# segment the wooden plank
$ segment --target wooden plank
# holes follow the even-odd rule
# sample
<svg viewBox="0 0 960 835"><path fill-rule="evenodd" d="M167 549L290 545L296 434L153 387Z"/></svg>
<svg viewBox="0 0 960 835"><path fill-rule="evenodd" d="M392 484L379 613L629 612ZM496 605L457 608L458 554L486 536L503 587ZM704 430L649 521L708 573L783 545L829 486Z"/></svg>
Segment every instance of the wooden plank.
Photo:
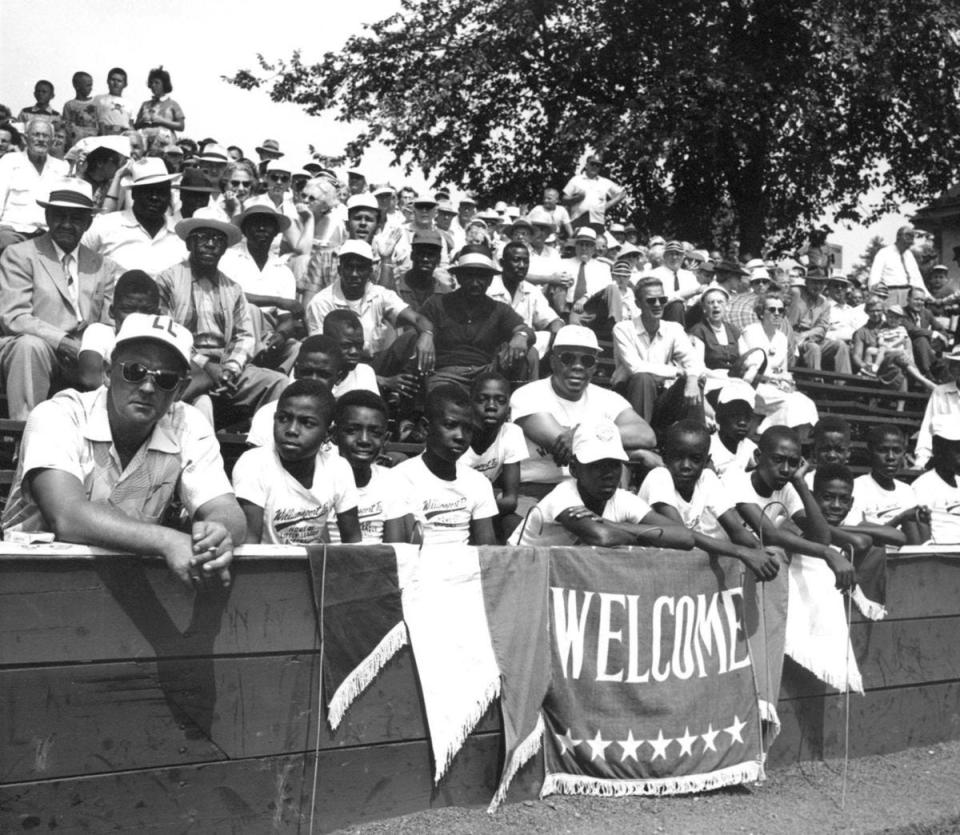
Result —
<svg viewBox="0 0 960 835"><path fill-rule="evenodd" d="M955 639L960 633L960 617L950 617L872 622L866 621L853 623L851 627L851 641L865 690L869 692L890 687L920 684L960 679L960 642ZM780 699L837 693L836 689L825 684L792 662L785 665Z"/></svg>
<svg viewBox="0 0 960 835"><path fill-rule="evenodd" d="M238 760L206 765L121 773L81 779L50 780L0 788L0 831L18 831L39 828L61 831L105 831L117 829L144 832L229 832L290 833L307 831L312 784L314 757L310 755ZM439 786L433 788L430 749L425 741L322 752L319 758L316 817L317 831L329 831L353 824L388 818L430 808L485 805L493 795L498 778L500 740L496 733L470 737ZM518 773L507 802L536 796L540 771L535 760Z"/></svg>
<svg viewBox="0 0 960 835"><path fill-rule="evenodd" d="M960 680L941 684L872 691L864 696L851 695L850 700L850 754L855 757L889 753L907 748L960 738ZM814 696L778 702L778 711L782 724L781 732L768 753L768 766L774 768L800 761L843 756L844 722L844 696L837 694L825 697Z"/></svg>
<svg viewBox="0 0 960 835"><path fill-rule="evenodd" d="M0 690L4 695L0 718L0 782L17 782L79 774L88 774L307 751L316 745L317 655L281 655L246 658L199 658L146 662L124 662L0 671ZM410 649L405 647L357 700L335 733L323 721L319 745L323 749L370 745L427 738L427 729ZM499 711L493 705L476 729L478 733L499 729Z"/></svg>

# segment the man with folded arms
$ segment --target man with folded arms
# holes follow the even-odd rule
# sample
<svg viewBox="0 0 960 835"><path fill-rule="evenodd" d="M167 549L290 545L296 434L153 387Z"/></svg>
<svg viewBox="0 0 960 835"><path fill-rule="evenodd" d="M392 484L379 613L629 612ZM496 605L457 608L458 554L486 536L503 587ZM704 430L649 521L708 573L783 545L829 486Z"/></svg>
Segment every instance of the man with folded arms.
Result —
<svg viewBox="0 0 960 835"><path fill-rule="evenodd" d="M167 317L134 313L127 317L117 336L106 385L91 392L64 391L35 408L26 425L15 482L0 523L5 533L51 531L62 541L111 548L142 555L161 554L181 581L197 584L215 576L228 585L234 544L245 541L245 520L227 481L214 432L197 410L176 401L187 381L193 340L190 333ZM176 493L193 520L190 534L159 525Z"/></svg>

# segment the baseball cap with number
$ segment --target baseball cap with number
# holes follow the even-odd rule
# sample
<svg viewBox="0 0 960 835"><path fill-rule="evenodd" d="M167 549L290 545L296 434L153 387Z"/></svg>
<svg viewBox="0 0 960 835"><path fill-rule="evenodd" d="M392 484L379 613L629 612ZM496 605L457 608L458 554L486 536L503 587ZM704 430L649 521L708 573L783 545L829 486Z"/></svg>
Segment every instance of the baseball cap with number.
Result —
<svg viewBox="0 0 960 835"><path fill-rule="evenodd" d="M114 347L114 354L122 344L133 341L148 340L159 342L173 348L182 359L185 365L189 367L193 344L193 336L187 329L168 316L138 313L131 313L125 319L117 335Z"/></svg>

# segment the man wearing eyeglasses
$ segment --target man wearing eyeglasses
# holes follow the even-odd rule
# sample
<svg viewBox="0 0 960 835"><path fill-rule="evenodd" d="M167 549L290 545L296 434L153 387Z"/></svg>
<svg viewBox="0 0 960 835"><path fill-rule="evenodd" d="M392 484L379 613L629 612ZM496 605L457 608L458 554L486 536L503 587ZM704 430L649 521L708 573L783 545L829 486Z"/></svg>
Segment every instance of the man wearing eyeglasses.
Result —
<svg viewBox="0 0 960 835"><path fill-rule="evenodd" d="M521 463L521 493L540 500L568 473L565 469L572 458L572 439L575 428L581 423L605 419L614 421L620 433L620 439L631 460L646 460L654 467L658 462L649 457L657 439L650 427L620 394L591 384L600 352L596 335L584 326L568 325L558 329L550 356L551 376L525 385L515 390L511 398L511 411L514 422L521 427L527 440L529 458Z"/></svg>
<svg viewBox="0 0 960 835"><path fill-rule="evenodd" d="M633 409L657 431L683 418L704 420L701 382L705 375L705 369L680 323L663 321L663 313L668 301L662 283L657 278L646 278L636 286L635 297L640 314L632 319L616 323L613 329L614 353L616 366L612 382L622 387Z"/></svg>
<svg viewBox="0 0 960 835"><path fill-rule="evenodd" d="M194 353L192 358L190 380L181 397L191 403L203 394L209 394L224 423L250 417L261 405L277 399L288 381L284 374L249 364L257 345L243 288L218 269L226 248L240 242L241 233L235 225L214 219L194 217L176 224L176 233L185 241L189 254L188 259L161 273L156 280L160 291L161 309L194 334Z"/></svg>
<svg viewBox="0 0 960 835"><path fill-rule="evenodd" d="M27 420L15 482L0 523L4 531L53 532L58 540L116 549L143 555L161 554L178 579L196 585L216 577L227 586L234 544L245 541L245 520L225 475L217 441L211 427L196 410L176 401L188 378L192 340L190 333L167 317L133 313L126 318L113 348L107 385L90 392L64 391L38 406ZM193 521L190 534L160 525L176 492Z"/></svg>

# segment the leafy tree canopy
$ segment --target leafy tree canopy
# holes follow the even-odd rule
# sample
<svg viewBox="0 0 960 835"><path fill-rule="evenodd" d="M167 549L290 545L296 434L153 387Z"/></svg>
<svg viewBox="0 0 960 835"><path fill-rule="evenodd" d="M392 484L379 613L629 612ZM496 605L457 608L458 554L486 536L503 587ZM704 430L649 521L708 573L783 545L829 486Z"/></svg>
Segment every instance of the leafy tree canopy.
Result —
<svg viewBox="0 0 960 835"><path fill-rule="evenodd" d="M588 148L604 152L609 177L629 187L633 218L640 226L698 241L738 239L742 247L758 251L763 241L794 241L830 206L840 206L837 217L870 222L856 213L862 195L877 187L882 195L876 214L894 208L900 200L925 201L950 183L960 148L957 82L960 59L960 2L953 0L670 0L404 0L401 12L371 26L314 65L304 64L298 52L287 60L267 61L260 55L258 71L241 70L228 80L244 88L264 87L275 101L296 102L315 115L332 109L340 119L363 126L346 151L355 161L374 139L439 181L466 185L493 199L535 200L544 184L564 184Z"/></svg>

